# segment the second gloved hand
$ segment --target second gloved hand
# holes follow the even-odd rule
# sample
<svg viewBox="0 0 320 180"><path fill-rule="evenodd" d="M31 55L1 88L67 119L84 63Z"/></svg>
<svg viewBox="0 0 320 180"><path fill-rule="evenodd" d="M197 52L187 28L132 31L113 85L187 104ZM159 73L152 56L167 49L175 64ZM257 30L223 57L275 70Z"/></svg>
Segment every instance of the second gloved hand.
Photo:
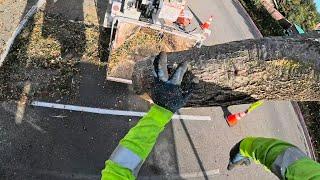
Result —
<svg viewBox="0 0 320 180"><path fill-rule="evenodd" d="M234 167L244 165L249 166L251 163L249 158L245 157L242 154L241 156L240 149L240 145L241 141L234 146L233 147L230 152L230 156L229 163L227 168L228 170L232 170Z"/></svg>
<svg viewBox="0 0 320 180"><path fill-rule="evenodd" d="M188 84L186 89L182 90L181 85L184 75L187 71L187 63L183 63L179 65L172 75L169 77L168 69L167 64L167 56L165 52L161 52L154 60L154 81L151 87L151 97L155 104L156 104L169 110L174 113L179 109L184 106L192 91L193 84L192 79L184 84Z"/></svg>

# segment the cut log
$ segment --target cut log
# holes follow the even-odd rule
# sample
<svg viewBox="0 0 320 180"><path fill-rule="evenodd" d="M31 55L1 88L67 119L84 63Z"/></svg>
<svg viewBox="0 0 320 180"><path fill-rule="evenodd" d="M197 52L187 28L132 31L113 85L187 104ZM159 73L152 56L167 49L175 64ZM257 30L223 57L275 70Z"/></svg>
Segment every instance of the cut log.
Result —
<svg viewBox="0 0 320 180"><path fill-rule="evenodd" d="M320 32L313 31L304 35L298 35L290 37L267 37L259 39L251 39L210 46L179 52L168 53L168 66L185 61L190 63L190 70L193 75L197 77L199 81L196 85L193 94L186 106L225 106L239 104L250 103L259 99L276 100L315 101L320 101ZM143 94L149 92L151 82L153 81L152 73L153 63L153 56L142 61L136 63L132 77L134 89L137 94Z"/></svg>

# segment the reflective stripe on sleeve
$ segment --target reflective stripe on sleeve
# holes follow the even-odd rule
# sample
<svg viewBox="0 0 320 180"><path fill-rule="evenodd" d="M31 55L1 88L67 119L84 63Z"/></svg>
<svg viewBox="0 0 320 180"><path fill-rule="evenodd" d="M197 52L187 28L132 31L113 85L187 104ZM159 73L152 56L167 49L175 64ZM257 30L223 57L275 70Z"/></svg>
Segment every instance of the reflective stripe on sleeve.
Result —
<svg viewBox="0 0 320 180"><path fill-rule="evenodd" d="M307 157L307 155L299 149L296 147L291 147L287 149L284 152L279 155L273 163L271 167L271 171L281 179L285 179L285 174L287 169L291 164L300 159Z"/></svg>
<svg viewBox="0 0 320 180"><path fill-rule="evenodd" d="M143 163L143 158L142 160L139 156L128 149L120 145L119 144L115 150L114 150L109 159L115 163L116 163L122 166L123 167L130 169L136 177Z"/></svg>

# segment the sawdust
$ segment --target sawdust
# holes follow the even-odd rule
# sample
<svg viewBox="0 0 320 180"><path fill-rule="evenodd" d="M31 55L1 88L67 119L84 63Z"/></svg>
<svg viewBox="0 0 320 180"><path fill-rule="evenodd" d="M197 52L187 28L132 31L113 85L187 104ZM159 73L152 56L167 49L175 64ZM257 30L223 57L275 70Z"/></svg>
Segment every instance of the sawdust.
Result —
<svg viewBox="0 0 320 180"><path fill-rule="evenodd" d="M195 42L188 39L167 33L159 33L159 31L144 27L139 29L138 31L130 35L123 44L111 52L109 59L108 70L108 76L116 77L120 78L131 79L132 72L135 62L139 61L147 57L157 55L160 51L172 52L185 50L189 49L193 46Z"/></svg>
<svg viewBox="0 0 320 180"><path fill-rule="evenodd" d="M58 16L51 16L47 15L43 12L38 12L35 16L17 38L11 50L6 59L4 64L0 69L0 100L15 100L19 99L25 82L28 80L31 84L30 98L35 97L43 97L47 98L52 97L71 96L75 96L78 84L75 77L79 75L79 69L78 65L83 59L90 63L99 64L98 50L99 28L96 26L67 21Z"/></svg>

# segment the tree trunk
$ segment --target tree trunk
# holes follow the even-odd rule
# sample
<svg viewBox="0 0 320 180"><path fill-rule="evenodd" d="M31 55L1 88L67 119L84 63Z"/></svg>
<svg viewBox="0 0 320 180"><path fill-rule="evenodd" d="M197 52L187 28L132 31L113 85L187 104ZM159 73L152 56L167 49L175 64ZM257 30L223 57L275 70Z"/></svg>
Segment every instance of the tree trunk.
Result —
<svg viewBox="0 0 320 180"><path fill-rule="evenodd" d="M168 53L168 64L171 65L185 61L190 63L190 70L199 80L189 101L187 106L224 106L237 104L250 103L259 99L278 100L313 101L320 101L320 32L313 31L304 35L298 35L290 37L269 37L258 39L253 39L238 41L179 52ZM137 94L141 94L148 93L153 79L152 74L153 62L152 57L139 62L135 65L132 78L134 87Z"/></svg>

